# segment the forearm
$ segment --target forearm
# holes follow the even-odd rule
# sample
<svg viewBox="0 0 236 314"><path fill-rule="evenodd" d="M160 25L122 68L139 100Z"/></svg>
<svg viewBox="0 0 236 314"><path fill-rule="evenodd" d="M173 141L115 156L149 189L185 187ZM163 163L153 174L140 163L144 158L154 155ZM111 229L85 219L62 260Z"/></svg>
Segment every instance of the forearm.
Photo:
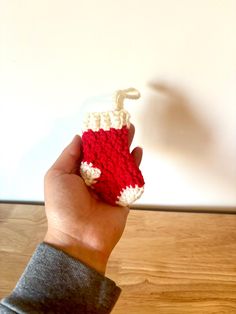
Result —
<svg viewBox="0 0 236 314"><path fill-rule="evenodd" d="M17 313L96 313L110 313L119 296L121 289L116 286L114 282L100 274L98 272L63 252L45 243L41 243L38 247L11 295L1 301L1 305L0 312L10 313L13 311Z"/></svg>
<svg viewBox="0 0 236 314"><path fill-rule="evenodd" d="M92 246L85 243L77 238L77 240L71 236L67 234L49 227L44 239L44 243L46 243L66 253L70 256L90 267L98 272L103 275L105 274L106 267L108 260L109 256L100 251L96 250Z"/></svg>

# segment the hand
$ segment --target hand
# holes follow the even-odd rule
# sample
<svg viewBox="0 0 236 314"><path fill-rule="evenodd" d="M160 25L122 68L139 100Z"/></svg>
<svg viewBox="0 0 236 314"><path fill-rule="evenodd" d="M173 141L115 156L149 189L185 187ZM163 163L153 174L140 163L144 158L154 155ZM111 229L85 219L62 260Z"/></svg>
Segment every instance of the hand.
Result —
<svg viewBox="0 0 236 314"><path fill-rule="evenodd" d="M83 180L79 175L80 160L81 154L81 138L77 135L73 140L65 149L53 165L48 171L45 176L45 208L48 221L48 230L46 235L44 241L62 250L103 274L105 273L106 265L109 257L113 249L119 240L124 230L129 210L127 207L112 206L103 202L96 197L91 189L86 186ZM142 157L142 149L137 147L131 152L138 166ZM129 141L131 145L134 134L134 128L131 124L129 135Z"/></svg>

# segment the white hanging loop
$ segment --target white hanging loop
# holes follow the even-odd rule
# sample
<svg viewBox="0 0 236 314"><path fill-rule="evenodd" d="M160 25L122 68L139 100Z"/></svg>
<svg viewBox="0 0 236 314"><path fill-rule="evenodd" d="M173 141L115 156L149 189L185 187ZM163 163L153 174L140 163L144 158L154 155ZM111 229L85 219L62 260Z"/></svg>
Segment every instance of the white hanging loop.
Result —
<svg viewBox="0 0 236 314"><path fill-rule="evenodd" d="M124 105L124 101L126 98L129 99L136 99L140 98L140 94L139 91L134 88L127 88L129 89L119 90L117 91L115 95L115 110L122 110Z"/></svg>

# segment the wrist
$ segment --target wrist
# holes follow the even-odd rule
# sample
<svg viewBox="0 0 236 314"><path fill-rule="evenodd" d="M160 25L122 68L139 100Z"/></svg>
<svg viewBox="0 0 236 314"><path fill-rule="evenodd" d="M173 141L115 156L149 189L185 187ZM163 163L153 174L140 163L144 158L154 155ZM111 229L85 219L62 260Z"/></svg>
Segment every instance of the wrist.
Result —
<svg viewBox="0 0 236 314"><path fill-rule="evenodd" d="M48 230L44 238L44 242L66 253L72 257L81 261L81 262L94 269L101 274L104 275L105 273L108 257L103 254L84 244L78 240L58 230Z"/></svg>

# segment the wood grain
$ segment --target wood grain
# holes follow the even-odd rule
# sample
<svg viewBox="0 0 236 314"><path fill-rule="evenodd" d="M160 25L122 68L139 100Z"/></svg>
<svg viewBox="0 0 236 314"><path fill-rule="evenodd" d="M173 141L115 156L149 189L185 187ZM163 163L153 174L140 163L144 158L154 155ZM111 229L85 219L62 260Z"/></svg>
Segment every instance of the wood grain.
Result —
<svg viewBox="0 0 236 314"><path fill-rule="evenodd" d="M113 279L122 289L122 294L113 311L114 314L133 313L147 313L176 314L194 313L198 314L211 313L236 313L236 215L155 212L132 210L130 214L124 235L112 254L107 271L107 276ZM0 204L0 297L7 295L12 289L23 270L35 247L43 238L46 228L46 220L43 206L15 205L8 205Z"/></svg>

